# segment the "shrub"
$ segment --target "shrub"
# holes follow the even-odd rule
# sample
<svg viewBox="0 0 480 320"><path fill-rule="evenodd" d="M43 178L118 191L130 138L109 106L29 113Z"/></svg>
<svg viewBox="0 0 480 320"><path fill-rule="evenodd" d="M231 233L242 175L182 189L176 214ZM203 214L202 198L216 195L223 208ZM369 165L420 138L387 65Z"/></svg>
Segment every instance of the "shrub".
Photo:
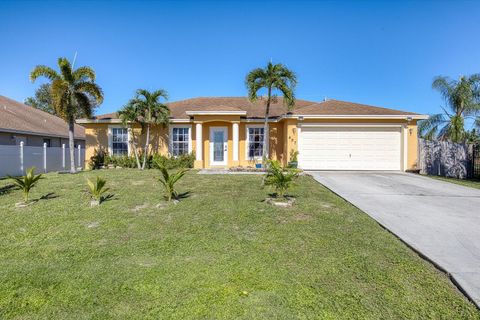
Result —
<svg viewBox="0 0 480 320"><path fill-rule="evenodd" d="M278 161L274 160L267 160L267 173L265 177L263 182L265 186L271 186L276 192L279 196L284 197L287 190L294 184L294 180L298 177L299 173L296 169L282 167Z"/></svg>
<svg viewBox="0 0 480 320"><path fill-rule="evenodd" d="M163 177L159 178L160 183L161 182L165 189L165 196L166 200L171 202L172 198L176 198L178 197L178 193L175 188L175 183L179 181L185 174L187 170L186 168L181 168L177 171L171 174L168 171L166 167L165 167L160 163L157 164L157 165Z"/></svg>
<svg viewBox="0 0 480 320"><path fill-rule="evenodd" d="M105 157L107 157L104 151L100 149L101 150L94 149L94 155L90 158L89 163L89 167L92 169L97 169L101 168L101 166L105 165Z"/></svg>
<svg viewBox="0 0 480 320"><path fill-rule="evenodd" d="M9 176L10 179L12 179L14 184L21 190L22 190L24 198L24 202L27 203L29 200L29 193L31 190L37 183L42 177L42 174L34 175L35 167L30 167L32 168L27 169L26 175L19 177L13 177Z"/></svg>
<svg viewBox="0 0 480 320"><path fill-rule="evenodd" d="M194 163L195 157L196 156L192 153L188 154L184 154L177 157L168 157L158 154L153 155L150 166L152 168L160 169L160 167L164 167L168 170L178 168L192 168Z"/></svg>
<svg viewBox="0 0 480 320"><path fill-rule="evenodd" d="M186 154L176 157L166 156L159 154L155 154L147 156L146 168L158 169L162 166L169 170L179 168L193 168L195 157L194 153ZM108 154L101 152L97 152L95 149L95 154L90 159L89 165L93 169L98 169L103 166L111 165L126 168L137 168L137 164L134 156L109 156Z"/></svg>
<svg viewBox="0 0 480 320"><path fill-rule="evenodd" d="M93 182L89 179L87 179L88 190L92 199L92 200L97 201L99 203L104 200L103 195L110 189L105 187L106 183L106 180L101 178L97 176L95 182Z"/></svg>

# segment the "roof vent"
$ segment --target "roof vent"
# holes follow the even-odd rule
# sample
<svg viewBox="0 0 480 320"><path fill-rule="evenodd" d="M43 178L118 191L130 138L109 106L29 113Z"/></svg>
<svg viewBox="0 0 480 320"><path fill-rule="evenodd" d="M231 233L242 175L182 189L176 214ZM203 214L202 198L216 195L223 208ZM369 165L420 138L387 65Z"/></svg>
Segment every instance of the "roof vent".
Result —
<svg viewBox="0 0 480 320"><path fill-rule="evenodd" d="M323 100L325 102L328 100L326 96L325 96Z"/></svg>

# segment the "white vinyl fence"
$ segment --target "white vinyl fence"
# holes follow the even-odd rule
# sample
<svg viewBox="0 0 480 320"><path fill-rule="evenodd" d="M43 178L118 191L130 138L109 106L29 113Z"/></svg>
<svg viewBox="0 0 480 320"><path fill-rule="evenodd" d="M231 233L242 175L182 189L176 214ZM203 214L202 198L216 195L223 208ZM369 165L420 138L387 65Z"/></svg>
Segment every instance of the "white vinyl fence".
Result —
<svg viewBox="0 0 480 320"><path fill-rule="evenodd" d="M68 148L63 143L62 147L49 147L45 144L41 147L24 146L23 141L18 145L0 145L0 177L3 177L7 175L17 176L18 175L23 175L27 169L33 166L36 167L36 173L44 173L54 171L68 171L70 168L70 153ZM74 153L75 164L76 168L83 168L85 159L85 150L78 146Z"/></svg>

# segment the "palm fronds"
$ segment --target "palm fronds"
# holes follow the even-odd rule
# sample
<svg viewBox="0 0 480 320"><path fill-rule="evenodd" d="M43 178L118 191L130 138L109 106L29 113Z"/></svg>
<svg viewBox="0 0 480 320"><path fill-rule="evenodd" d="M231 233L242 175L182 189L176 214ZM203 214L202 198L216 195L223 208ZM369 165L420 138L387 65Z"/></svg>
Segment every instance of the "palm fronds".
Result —
<svg viewBox="0 0 480 320"><path fill-rule="evenodd" d="M29 202L29 194L31 190L37 183L42 177L42 174L35 175L34 170L35 172L35 167L32 167L28 169L27 168L26 175L19 177L15 177L9 176L9 178L13 180L14 185L20 189L23 193L25 203Z"/></svg>
<svg viewBox="0 0 480 320"><path fill-rule="evenodd" d="M295 96L294 92L297 84L297 79L295 73L282 64L272 64L270 61L265 68L256 68L248 73L245 79L245 84L247 88L249 100L253 102L258 100L258 93L261 89L265 89L267 92L267 96L265 110L265 115L263 143L262 159L266 159L268 154L267 146L268 132L268 121L270 105L272 101L276 97L275 92L278 91L283 95L283 102L290 111L295 105Z"/></svg>
<svg viewBox="0 0 480 320"><path fill-rule="evenodd" d="M50 92L52 104L55 114L61 117L68 123L71 137L74 137L74 123L76 118L81 116L88 117L92 115L94 108L103 102L103 93L101 88L94 82L95 78L95 72L89 67L79 67L75 71L67 58L59 58L57 62L59 71L58 72L49 67L41 65L35 67L29 76L33 82L40 77L44 77L50 80ZM69 143L71 167L71 172L75 173L74 153L74 143L73 138L69 138Z"/></svg>
<svg viewBox="0 0 480 320"><path fill-rule="evenodd" d="M106 180L101 178L97 176L95 181L91 181L90 179L87 179L87 182L88 190L93 200L101 202L104 194L108 191L109 191L109 188L106 188Z"/></svg>
<svg viewBox="0 0 480 320"><path fill-rule="evenodd" d="M286 192L294 183L299 174L298 170L291 168L286 168L282 167L278 161L274 160L269 160L267 163L267 173L263 181L264 185L273 187L280 197L284 197Z"/></svg>
<svg viewBox="0 0 480 320"><path fill-rule="evenodd" d="M163 166L161 162L157 162L157 165L162 175L162 176L159 180L165 188L165 198L170 201L174 198L178 198L178 193L175 188L175 184L184 176L188 169L184 168L181 168L177 171L173 173L169 173L165 166Z"/></svg>
<svg viewBox="0 0 480 320"><path fill-rule="evenodd" d="M480 74L474 74L470 76L462 76L457 80L453 80L447 77L439 76L435 78L432 83L432 88L439 91L446 103L446 107L442 107L444 114L440 115L435 115L419 124L419 131L422 136L429 139L437 138L442 139L448 139L456 142L460 142L465 140L467 136L464 124L465 117L477 115L480 111Z"/></svg>

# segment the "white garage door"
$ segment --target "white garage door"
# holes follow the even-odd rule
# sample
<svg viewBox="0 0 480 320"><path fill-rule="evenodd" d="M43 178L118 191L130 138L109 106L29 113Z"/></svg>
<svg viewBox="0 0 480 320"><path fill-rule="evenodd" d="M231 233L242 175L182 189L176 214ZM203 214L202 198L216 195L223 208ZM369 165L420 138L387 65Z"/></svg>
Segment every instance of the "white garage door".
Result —
<svg viewBox="0 0 480 320"><path fill-rule="evenodd" d="M299 144L299 167L303 169L318 170L401 170L401 132L399 127L302 127L300 131Z"/></svg>

